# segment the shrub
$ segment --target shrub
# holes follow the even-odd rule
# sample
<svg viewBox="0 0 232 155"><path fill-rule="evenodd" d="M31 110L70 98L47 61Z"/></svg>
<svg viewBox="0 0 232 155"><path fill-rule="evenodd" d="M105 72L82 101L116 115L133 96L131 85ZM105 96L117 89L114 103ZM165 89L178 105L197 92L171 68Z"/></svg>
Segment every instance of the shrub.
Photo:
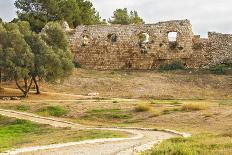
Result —
<svg viewBox="0 0 232 155"><path fill-rule="evenodd" d="M140 103L135 107L135 111L138 112L142 112L149 111L151 108L149 104L147 103Z"/></svg>
<svg viewBox="0 0 232 155"><path fill-rule="evenodd" d="M185 69L185 65L180 61L173 61L172 63L168 64L161 65L159 68L159 70L165 70L163 71L174 70L181 70Z"/></svg>
<svg viewBox="0 0 232 155"><path fill-rule="evenodd" d="M78 61L74 60L73 63L76 69L77 68L81 68L82 67L80 63Z"/></svg>
<svg viewBox="0 0 232 155"><path fill-rule="evenodd" d="M210 107L209 106L209 105L205 103L187 103L182 105L182 110L185 111L193 111L204 110Z"/></svg>
<svg viewBox="0 0 232 155"><path fill-rule="evenodd" d="M223 64L218 64L220 65L217 65L210 69L210 71L214 74L222 75L225 74L227 65Z"/></svg>

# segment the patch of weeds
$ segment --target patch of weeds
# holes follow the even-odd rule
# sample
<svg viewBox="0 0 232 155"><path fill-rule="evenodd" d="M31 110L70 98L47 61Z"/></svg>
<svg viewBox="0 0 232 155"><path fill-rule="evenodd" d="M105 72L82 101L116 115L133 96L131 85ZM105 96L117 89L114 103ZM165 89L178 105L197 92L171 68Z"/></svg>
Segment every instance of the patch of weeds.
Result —
<svg viewBox="0 0 232 155"><path fill-rule="evenodd" d="M126 119L131 118L131 116L126 114L113 114L109 115L109 117L117 119Z"/></svg>
<svg viewBox="0 0 232 155"><path fill-rule="evenodd" d="M59 106L47 106L49 107L44 107L38 110L37 113L44 116L49 116L60 117L68 113L69 112L65 109Z"/></svg>
<svg viewBox="0 0 232 155"><path fill-rule="evenodd" d="M123 114L121 110L122 109L94 109L86 112L87 114L88 115L84 115L83 118L88 119L128 119L133 117L129 114Z"/></svg>
<svg viewBox="0 0 232 155"><path fill-rule="evenodd" d="M30 106L28 105L17 105L16 108L16 110L21 111L26 111L30 110Z"/></svg>
<svg viewBox="0 0 232 155"><path fill-rule="evenodd" d="M226 72L227 65L223 64L220 64L215 66L211 68L210 69L211 73L221 75L225 74Z"/></svg>
<svg viewBox="0 0 232 155"><path fill-rule="evenodd" d="M177 102L179 101L167 100L151 100L150 103L153 104L165 104L176 105L180 105L183 103Z"/></svg>
<svg viewBox="0 0 232 155"><path fill-rule="evenodd" d="M94 109L86 112L89 113L110 113L119 112L122 110L120 109Z"/></svg>
<svg viewBox="0 0 232 155"><path fill-rule="evenodd" d="M209 105L206 103L187 103L182 105L182 110L185 111L195 111L204 110L209 108Z"/></svg>
<svg viewBox="0 0 232 155"><path fill-rule="evenodd" d="M209 134L200 134L196 135L191 136L193 137L187 138L179 137L170 139L163 142L159 145L155 147L151 150L141 154L146 155L215 155L223 155L226 151L229 155L231 152L231 139L230 137L226 137Z"/></svg>
<svg viewBox="0 0 232 155"><path fill-rule="evenodd" d="M163 111L161 110L156 110L154 109L150 111L151 115L151 117L157 117L163 114Z"/></svg>
<svg viewBox="0 0 232 155"><path fill-rule="evenodd" d="M181 111L181 109L179 108L170 108L172 109L167 109L163 110L163 114L171 114L172 113Z"/></svg>
<svg viewBox="0 0 232 155"><path fill-rule="evenodd" d="M127 123L131 124L143 122L145 120L142 118L138 119L133 119L127 120L123 123L126 123L129 124Z"/></svg>
<svg viewBox="0 0 232 155"><path fill-rule="evenodd" d="M160 71L165 71L180 70L184 70L185 69L185 65L180 61L173 61L172 63L168 64L161 65L159 68Z"/></svg>
<svg viewBox="0 0 232 155"><path fill-rule="evenodd" d="M137 106L135 107L135 111L138 112L145 112L150 110L151 108L149 104L147 103L141 103L137 104Z"/></svg>
<svg viewBox="0 0 232 155"><path fill-rule="evenodd" d="M219 102L219 106L232 106L232 100L224 100Z"/></svg>

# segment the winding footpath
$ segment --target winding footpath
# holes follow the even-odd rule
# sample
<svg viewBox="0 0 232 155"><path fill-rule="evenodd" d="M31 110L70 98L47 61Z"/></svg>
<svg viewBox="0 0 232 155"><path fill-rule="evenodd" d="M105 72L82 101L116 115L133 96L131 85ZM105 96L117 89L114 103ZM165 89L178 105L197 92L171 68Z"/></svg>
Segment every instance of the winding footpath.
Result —
<svg viewBox="0 0 232 155"><path fill-rule="evenodd" d="M164 140L177 136L182 136L187 137L191 135L184 133L180 133L173 131L169 130L163 131L153 131L152 129L120 128L99 128L86 126L70 122L64 121L63 120L44 117L28 113L0 109L0 115L22 119L42 124L47 124L56 127L70 127L77 130L82 129L88 130L93 129L102 130L106 130L123 131L131 134L132 136L128 138L110 138L91 140L87 140L79 142L73 142L61 144L55 144L43 146L30 147L17 149L15 150L11 150L5 153L0 153L0 155L14 155L18 154L21 155L52 155L132 155L149 149L153 147L153 145L157 144Z"/></svg>

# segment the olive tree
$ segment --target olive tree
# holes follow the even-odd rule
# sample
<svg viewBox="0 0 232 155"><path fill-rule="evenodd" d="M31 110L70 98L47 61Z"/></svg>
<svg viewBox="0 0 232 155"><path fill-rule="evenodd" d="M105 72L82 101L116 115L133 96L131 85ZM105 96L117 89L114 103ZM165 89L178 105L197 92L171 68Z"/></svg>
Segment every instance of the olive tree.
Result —
<svg viewBox="0 0 232 155"><path fill-rule="evenodd" d="M4 66L4 74L9 78L14 80L19 90L21 90L24 96L27 97L33 81L30 75L30 72L34 66L34 55L31 50L31 49L28 45L24 39L24 37L20 32L18 26L15 24L8 24L4 27L6 27L7 33L6 40L6 44L3 51L4 51L4 61L5 59ZM23 81L23 85L21 85L20 81Z"/></svg>

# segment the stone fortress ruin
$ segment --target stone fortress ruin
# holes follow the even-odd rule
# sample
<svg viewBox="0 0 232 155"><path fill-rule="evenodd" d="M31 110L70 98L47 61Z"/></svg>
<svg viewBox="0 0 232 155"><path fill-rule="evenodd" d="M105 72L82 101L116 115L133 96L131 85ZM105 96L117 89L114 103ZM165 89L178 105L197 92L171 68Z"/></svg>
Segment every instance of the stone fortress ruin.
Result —
<svg viewBox="0 0 232 155"><path fill-rule="evenodd" d="M62 25L68 35L71 51L73 52L75 60L80 63L82 67L88 69L111 70L116 69L157 69L161 65L171 63L174 61L180 61L188 68L205 68L224 63L231 63L232 59L232 35L212 32L208 32L208 39L203 39L198 35L194 35L192 31L192 26L189 20L176 20L172 21L160 22L155 24L135 25L105 25L79 26L74 29L70 29L66 22Z"/></svg>

